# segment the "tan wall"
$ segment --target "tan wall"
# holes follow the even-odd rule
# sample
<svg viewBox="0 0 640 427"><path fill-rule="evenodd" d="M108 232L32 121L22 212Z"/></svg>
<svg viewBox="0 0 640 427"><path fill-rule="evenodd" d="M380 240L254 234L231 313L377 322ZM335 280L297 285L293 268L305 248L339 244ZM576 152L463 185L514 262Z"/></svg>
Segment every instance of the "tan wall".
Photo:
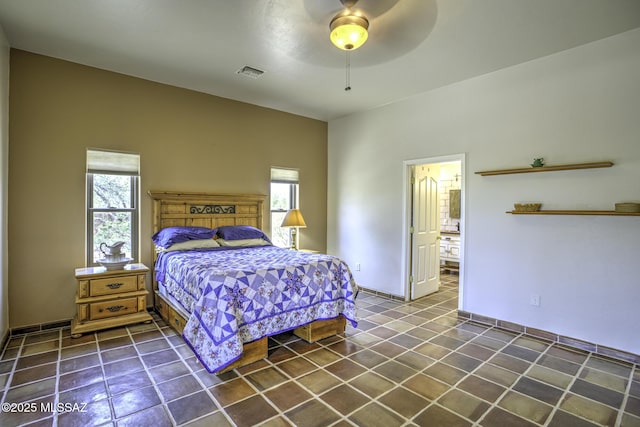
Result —
<svg viewBox="0 0 640 427"><path fill-rule="evenodd" d="M151 265L151 203L146 191L161 190L256 193L268 195L270 166L300 168L300 204L309 227L301 231L301 247L326 250L326 221L327 123L93 68L13 49L11 53L9 160L9 296L10 324L12 328L67 319L74 315L74 268L85 265L85 154L88 147L138 152L141 156L141 261ZM268 211L264 228L269 231Z"/></svg>
<svg viewBox="0 0 640 427"><path fill-rule="evenodd" d="M9 79L10 47L1 26L0 28L0 166L0 262L0 344L9 331L8 286L8 170L9 110Z"/></svg>

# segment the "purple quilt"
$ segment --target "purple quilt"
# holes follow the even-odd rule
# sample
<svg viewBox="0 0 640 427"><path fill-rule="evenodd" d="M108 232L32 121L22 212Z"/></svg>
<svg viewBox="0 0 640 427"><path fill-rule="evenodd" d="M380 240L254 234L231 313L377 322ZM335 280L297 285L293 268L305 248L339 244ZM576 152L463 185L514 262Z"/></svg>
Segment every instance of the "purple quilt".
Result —
<svg viewBox="0 0 640 427"><path fill-rule="evenodd" d="M190 315L182 336L209 372L216 372L241 357L243 343L284 332L320 319L330 319L342 314L356 327L355 299L357 292L357 286L347 265L339 259L329 255L298 252L272 246L172 252L161 254L156 263L156 276L164 285L168 294L178 301Z"/></svg>

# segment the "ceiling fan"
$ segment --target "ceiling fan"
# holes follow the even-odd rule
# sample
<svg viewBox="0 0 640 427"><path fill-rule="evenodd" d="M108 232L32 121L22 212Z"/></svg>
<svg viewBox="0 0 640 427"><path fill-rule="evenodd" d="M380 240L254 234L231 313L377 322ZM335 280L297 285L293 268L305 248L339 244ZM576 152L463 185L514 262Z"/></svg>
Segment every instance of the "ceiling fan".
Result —
<svg viewBox="0 0 640 427"><path fill-rule="evenodd" d="M263 39L277 50L297 60L324 67L337 68L344 66L344 57L336 54L336 47L328 39L331 32L345 22L355 24L367 31L366 49L358 49L356 66L361 67L379 64L395 59L414 49L426 39L435 25L438 9L436 0L268 0L265 4L261 21L268 36ZM353 51L359 47L354 43L351 48L346 41L340 49Z"/></svg>

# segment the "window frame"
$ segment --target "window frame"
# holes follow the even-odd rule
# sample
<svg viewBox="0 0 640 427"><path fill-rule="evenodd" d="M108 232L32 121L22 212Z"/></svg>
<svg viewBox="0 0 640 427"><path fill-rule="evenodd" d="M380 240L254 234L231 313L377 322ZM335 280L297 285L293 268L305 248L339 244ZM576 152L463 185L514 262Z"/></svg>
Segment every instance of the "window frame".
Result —
<svg viewBox="0 0 640 427"><path fill-rule="evenodd" d="M279 224L274 224L274 214L286 214L290 209L299 209L299 194L298 169L271 167L270 194L270 198L269 203L272 239L274 238L274 230L282 228ZM289 205L287 209L272 209L272 202L273 194L272 187L273 184L285 184L289 185ZM292 179L273 179L274 173L279 173L277 172L292 173ZM285 232L287 236L287 246L288 248L292 247L292 229L288 228Z"/></svg>
<svg viewBox="0 0 640 427"><path fill-rule="evenodd" d="M131 254L132 262L138 262L139 254L139 199L139 176L114 172L103 171L105 172L87 172L87 179L86 212L87 216L86 221L86 266L96 266L100 265L93 260L95 240L94 239L94 214L104 212L125 212L131 214ZM94 175L124 175L129 177L131 181L130 186L130 208L94 208Z"/></svg>

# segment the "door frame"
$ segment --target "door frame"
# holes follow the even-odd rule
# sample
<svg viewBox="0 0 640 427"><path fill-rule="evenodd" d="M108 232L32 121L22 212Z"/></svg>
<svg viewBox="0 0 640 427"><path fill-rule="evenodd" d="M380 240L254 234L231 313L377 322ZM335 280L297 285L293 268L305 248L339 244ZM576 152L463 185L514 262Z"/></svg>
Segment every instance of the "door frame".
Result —
<svg viewBox="0 0 640 427"><path fill-rule="evenodd" d="M409 279L411 271L411 237L410 239L412 189L411 178L411 173L414 166L425 164L443 163L447 163L459 161L461 166L461 211L460 224L462 231L460 245L459 291L458 304L458 309L461 310L463 306L464 284L464 278L465 272L464 263L466 231L466 153L461 153L435 157L431 157L408 160L403 161L403 222L402 245L403 249L401 258L403 266L403 273L402 282L404 285L404 291L405 301L410 301L411 295L411 285Z"/></svg>

